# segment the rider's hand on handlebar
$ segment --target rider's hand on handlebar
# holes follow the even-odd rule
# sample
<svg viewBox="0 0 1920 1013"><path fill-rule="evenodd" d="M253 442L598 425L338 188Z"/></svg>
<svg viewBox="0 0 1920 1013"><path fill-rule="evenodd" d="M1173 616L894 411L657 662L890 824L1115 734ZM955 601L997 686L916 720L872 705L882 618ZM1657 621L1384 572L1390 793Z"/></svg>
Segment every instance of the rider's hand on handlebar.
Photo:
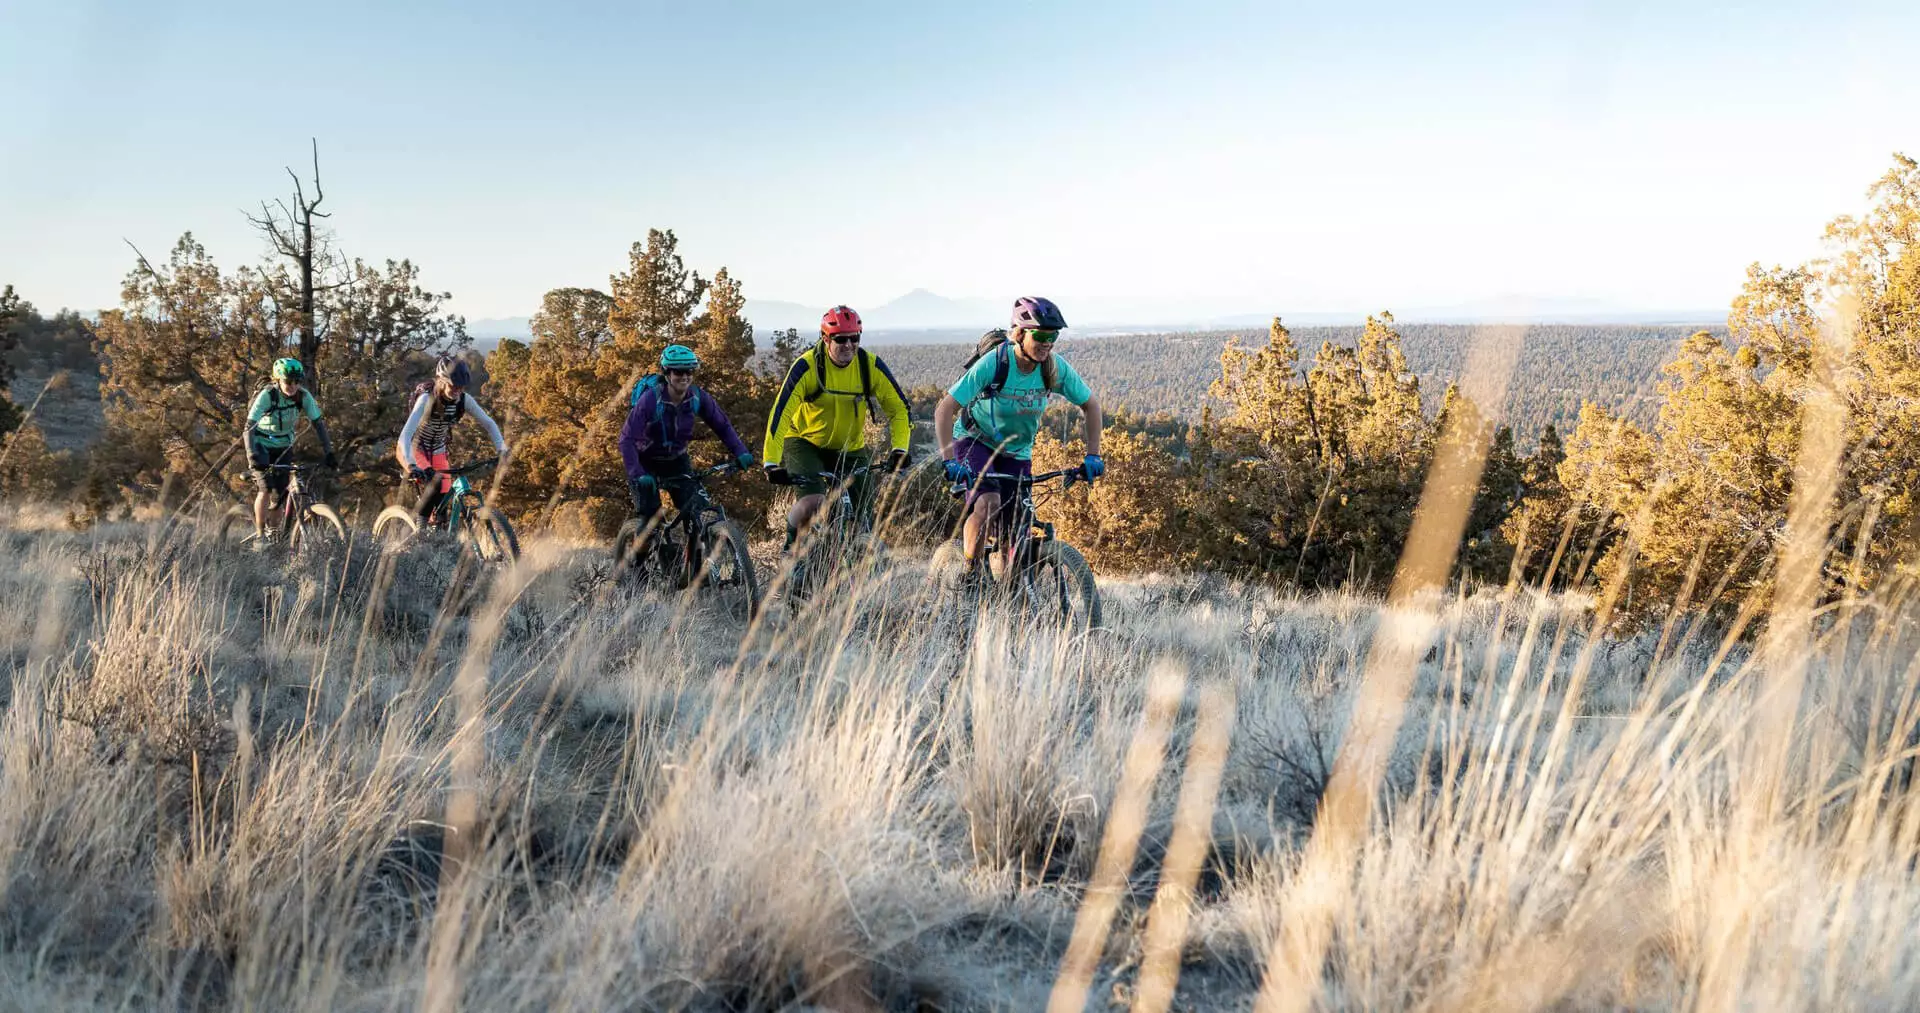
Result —
<svg viewBox="0 0 1920 1013"><path fill-rule="evenodd" d="M1085 455L1081 469L1085 481L1091 482L1103 476L1105 469L1104 461L1100 455Z"/></svg>
<svg viewBox="0 0 1920 1013"><path fill-rule="evenodd" d="M755 456L751 453L742 453L736 457L735 462L736 468L743 473L751 469L755 460Z"/></svg>
<svg viewBox="0 0 1920 1013"><path fill-rule="evenodd" d="M896 474L906 470L909 460L908 450L903 449L894 449L888 454L887 467L890 472Z"/></svg>
<svg viewBox="0 0 1920 1013"><path fill-rule="evenodd" d="M971 470L966 463L956 460L945 460L944 465L945 478L950 482L957 484L967 484L971 482L973 477Z"/></svg>
<svg viewBox="0 0 1920 1013"><path fill-rule="evenodd" d="M771 485L782 486L791 485L791 476L785 468L773 463L768 463L763 466L764 473Z"/></svg>
<svg viewBox="0 0 1920 1013"><path fill-rule="evenodd" d="M338 461L336 455L330 451L325 454L323 461L326 468L330 469L337 469L338 465Z"/></svg>
<svg viewBox="0 0 1920 1013"><path fill-rule="evenodd" d="M412 467L409 472L409 477L412 482L423 484L430 480L434 476L434 471L430 468Z"/></svg>

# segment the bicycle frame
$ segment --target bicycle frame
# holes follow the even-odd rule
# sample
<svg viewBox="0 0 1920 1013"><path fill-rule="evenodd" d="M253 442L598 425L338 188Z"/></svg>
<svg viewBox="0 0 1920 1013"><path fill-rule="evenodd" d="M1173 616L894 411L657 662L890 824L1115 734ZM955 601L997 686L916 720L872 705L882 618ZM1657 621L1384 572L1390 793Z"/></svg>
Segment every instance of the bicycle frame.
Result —
<svg viewBox="0 0 1920 1013"><path fill-rule="evenodd" d="M674 514L657 526L661 534L676 526L683 532L683 547L677 564L682 568L682 577L698 572L701 562L697 555L701 550L701 535L709 528L727 519L724 508L709 496L704 481L738 469L731 461L683 475L658 480L662 488L668 483L683 483L692 487L685 508L675 510Z"/></svg>
<svg viewBox="0 0 1920 1013"><path fill-rule="evenodd" d="M1002 473L985 473L977 478L976 483L990 480L1015 482L1014 505L1010 516L989 525L984 534L983 556L1003 549L1002 537L1018 539L1018 558L1010 560L1023 569L1032 563L1036 544L1053 540L1055 532L1053 523L1037 519L1034 492L1035 486L1058 479L1064 479L1063 491L1070 488L1076 481L1085 481L1083 468L1077 467L1030 475L1018 475ZM957 495L965 494L969 486L956 484L951 490Z"/></svg>

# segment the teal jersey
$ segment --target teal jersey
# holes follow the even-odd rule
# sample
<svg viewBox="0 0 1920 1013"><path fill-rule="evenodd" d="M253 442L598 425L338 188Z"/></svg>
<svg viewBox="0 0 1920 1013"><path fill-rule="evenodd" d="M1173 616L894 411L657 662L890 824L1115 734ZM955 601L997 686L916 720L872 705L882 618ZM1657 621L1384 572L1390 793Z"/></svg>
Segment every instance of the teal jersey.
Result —
<svg viewBox="0 0 1920 1013"><path fill-rule="evenodd" d="M1028 459L1049 397L1040 367L1023 374L1017 356L1010 349L1006 351L1011 359L1004 384L996 397L978 397L993 380L999 351L984 356L964 373L948 392L963 408L963 414L956 420L951 434L955 439L976 438L999 447L1002 453L1020 459ZM1055 353L1059 393L1075 406L1084 405L1093 394L1075 370ZM968 414L978 428L978 435L967 427Z"/></svg>
<svg viewBox="0 0 1920 1013"><path fill-rule="evenodd" d="M284 397L274 386L267 386L255 397L248 414L248 431L252 440L261 446L274 449L285 449L293 443L300 416L304 414L309 421L318 421L322 416L317 401L305 387L293 398Z"/></svg>

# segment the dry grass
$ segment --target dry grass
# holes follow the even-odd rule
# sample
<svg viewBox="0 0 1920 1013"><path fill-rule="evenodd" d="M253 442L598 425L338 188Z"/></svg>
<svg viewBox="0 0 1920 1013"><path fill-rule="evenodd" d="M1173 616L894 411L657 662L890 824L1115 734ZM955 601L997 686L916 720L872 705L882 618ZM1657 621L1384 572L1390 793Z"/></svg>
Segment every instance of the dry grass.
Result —
<svg viewBox="0 0 1920 1013"><path fill-rule="evenodd" d="M1588 637L1599 602L1510 591L1428 601L1406 699L1349 874L1306 885L1301 871L1384 613L1379 603L1349 596L1287 597L1202 579L1107 580L1109 630L1068 638L991 620L970 639L950 626L912 560L799 621L742 630L696 608L611 587L601 552L536 543L517 572L456 581L453 550L430 545L384 561L364 550L283 563L134 525L85 531L0 529L0 643L8 668L0 730L0 1009L1035 1010L1049 1003L1080 920L1090 1007L1250 1009L1304 888L1330 899L1329 933L1311 1006L1354 1009L1905 1008L1920 1004L1919 796L1909 790L1920 722L1915 636L1905 599L1841 602L1795 659L1808 683L1777 808L1750 806L1756 697L1775 664L1702 629L1615 643Z"/></svg>

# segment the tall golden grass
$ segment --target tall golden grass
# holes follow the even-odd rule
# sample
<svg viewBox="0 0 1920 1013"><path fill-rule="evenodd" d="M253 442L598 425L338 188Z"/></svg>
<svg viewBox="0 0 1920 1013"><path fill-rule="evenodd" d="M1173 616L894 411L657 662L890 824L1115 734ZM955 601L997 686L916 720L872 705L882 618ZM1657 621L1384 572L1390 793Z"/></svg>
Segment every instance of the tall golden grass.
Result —
<svg viewBox="0 0 1920 1013"><path fill-rule="evenodd" d="M1482 450L1470 432L1445 447L1392 598L1292 596L1200 578L1105 578L1109 628L1084 636L1032 628L999 611L966 626L918 559L902 558L794 617L737 625L680 596L615 587L602 550L542 541L513 570L474 572L432 541L390 558L363 546L288 561L214 546L196 529L0 530L0 640L11 666L0 722L0 1009L737 1010L1904 1008L1920 1005L1920 795L1910 790L1920 723L1914 616L1905 584L1824 604L1806 575L1827 560L1820 403L1809 403L1805 489L1780 549L1782 601L1754 603L1731 630L1689 620L1623 640L1604 636L1609 602L1518 587L1448 589L1451 547Z"/></svg>

